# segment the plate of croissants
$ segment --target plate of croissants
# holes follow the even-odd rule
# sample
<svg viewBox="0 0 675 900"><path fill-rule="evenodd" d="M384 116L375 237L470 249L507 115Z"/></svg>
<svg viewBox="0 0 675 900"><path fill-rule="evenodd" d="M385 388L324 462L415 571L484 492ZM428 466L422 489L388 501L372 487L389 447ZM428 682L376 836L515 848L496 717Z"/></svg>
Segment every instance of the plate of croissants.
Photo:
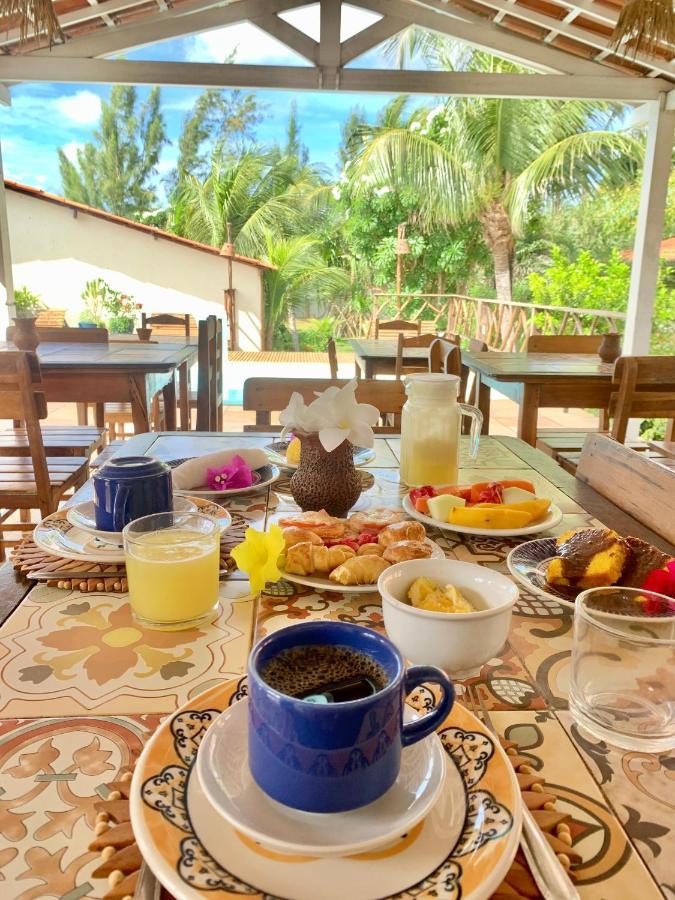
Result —
<svg viewBox="0 0 675 900"><path fill-rule="evenodd" d="M375 590L379 575L392 564L413 559L444 558L444 550L428 538L423 523L408 519L403 511L381 507L353 513L348 519L340 519L329 515L325 510L304 512L278 519L278 524L282 527L286 546L280 568L286 580L318 589L347 593L361 593Z"/></svg>

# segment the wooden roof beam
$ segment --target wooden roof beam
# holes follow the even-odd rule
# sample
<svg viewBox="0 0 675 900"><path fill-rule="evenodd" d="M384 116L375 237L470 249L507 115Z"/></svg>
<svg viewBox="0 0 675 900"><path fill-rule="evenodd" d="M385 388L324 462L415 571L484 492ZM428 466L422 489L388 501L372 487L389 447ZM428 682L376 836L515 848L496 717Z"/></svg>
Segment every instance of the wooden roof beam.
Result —
<svg viewBox="0 0 675 900"><path fill-rule="evenodd" d="M341 44L341 64L345 65L388 39L406 28L409 24L400 18L388 16L383 17L345 41Z"/></svg>
<svg viewBox="0 0 675 900"><path fill-rule="evenodd" d="M272 13L249 20L256 26L288 47L313 64L317 65L319 45L316 41L274 13Z"/></svg>

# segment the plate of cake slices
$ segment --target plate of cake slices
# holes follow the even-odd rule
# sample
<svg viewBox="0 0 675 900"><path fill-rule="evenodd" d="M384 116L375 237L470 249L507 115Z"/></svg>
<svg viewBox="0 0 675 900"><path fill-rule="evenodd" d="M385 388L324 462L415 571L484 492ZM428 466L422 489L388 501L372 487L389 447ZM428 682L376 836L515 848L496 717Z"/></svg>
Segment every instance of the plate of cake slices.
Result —
<svg viewBox="0 0 675 900"><path fill-rule="evenodd" d="M425 528L421 523L408 519L402 511L381 507L354 513L347 519L332 517L325 510L304 512L279 519L278 524L282 527L286 546L281 567L283 577L288 581L321 590L348 593L374 592L380 574L392 564L413 559L444 558L443 549L427 537Z"/></svg>
<svg viewBox="0 0 675 900"><path fill-rule="evenodd" d="M512 576L529 590L541 596L553 599L565 606L573 608L578 594L589 588L614 586L637 588L662 594L675 562L671 556L639 538L631 536L623 537L611 529L601 527L573 529L555 538L544 538L528 541L514 548L507 557L507 567Z"/></svg>

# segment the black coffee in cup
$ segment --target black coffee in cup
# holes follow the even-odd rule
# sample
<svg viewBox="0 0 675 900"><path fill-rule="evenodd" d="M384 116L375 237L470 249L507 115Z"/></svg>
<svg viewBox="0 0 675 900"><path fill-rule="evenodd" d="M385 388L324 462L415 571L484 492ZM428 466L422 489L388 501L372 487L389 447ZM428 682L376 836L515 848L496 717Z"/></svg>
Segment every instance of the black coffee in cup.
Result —
<svg viewBox="0 0 675 900"><path fill-rule="evenodd" d="M338 645L320 644L294 647L282 651L265 665L260 676L270 687L288 696L317 703L345 702L369 696L382 690L389 682L384 669L378 662L367 655L351 648Z"/></svg>

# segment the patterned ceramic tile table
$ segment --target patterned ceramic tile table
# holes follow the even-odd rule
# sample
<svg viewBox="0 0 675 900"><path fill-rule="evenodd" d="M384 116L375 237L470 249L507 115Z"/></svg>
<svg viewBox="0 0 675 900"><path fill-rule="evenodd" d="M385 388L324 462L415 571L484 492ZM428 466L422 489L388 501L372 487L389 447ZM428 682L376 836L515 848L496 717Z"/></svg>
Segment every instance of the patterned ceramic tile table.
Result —
<svg viewBox="0 0 675 900"><path fill-rule="evenodd" d="M382 628L382 611L377 594L340 595L281 582L255 602L241 573L236 572L221 587L221 608L212 622L191 631L172 633L147 631L132 620L126 595L86 594L35 587L0 627L0 874L4 895L14 900L102 898L107 883L92 877L96 855L87 851L95 822L95 803L107 795L107 785L131 765L162 718L242 673L252 639L308 618L329 618ZM517 743L535 771L545 771L547 786L570 815L574 849L584 858L576 880L582 900L675 899L675 865L670 828L675 814L675 756L620 752L579 731L566 710L572 621L569 609L523 591L517 605L507 646L474 677L457 685L461 704ZM664 545L598 495L557 468L547 457L514 439L483 438L478 461L470 462L462 446L463 478L527 477L565 513L556 531L601 521ZM262 446L270 439L260 435L141 435L126 444L125 452L156 454L168 460L228 446ZM399 439L377 439L377 456L363 476L364 491L358 506L398 506L403 494L398 477ZM431 534L450 558L471 560L506 573L505 558L515 541L465 537L437 530ZM287 476L270 491L239 498L228 506L257 528L264 528L294 507ZM220 880L203 895L216 898L243 892ZM457 887L448 883L443 898L458 898ZM429 886L405 896L432 897Z"/></svg>

